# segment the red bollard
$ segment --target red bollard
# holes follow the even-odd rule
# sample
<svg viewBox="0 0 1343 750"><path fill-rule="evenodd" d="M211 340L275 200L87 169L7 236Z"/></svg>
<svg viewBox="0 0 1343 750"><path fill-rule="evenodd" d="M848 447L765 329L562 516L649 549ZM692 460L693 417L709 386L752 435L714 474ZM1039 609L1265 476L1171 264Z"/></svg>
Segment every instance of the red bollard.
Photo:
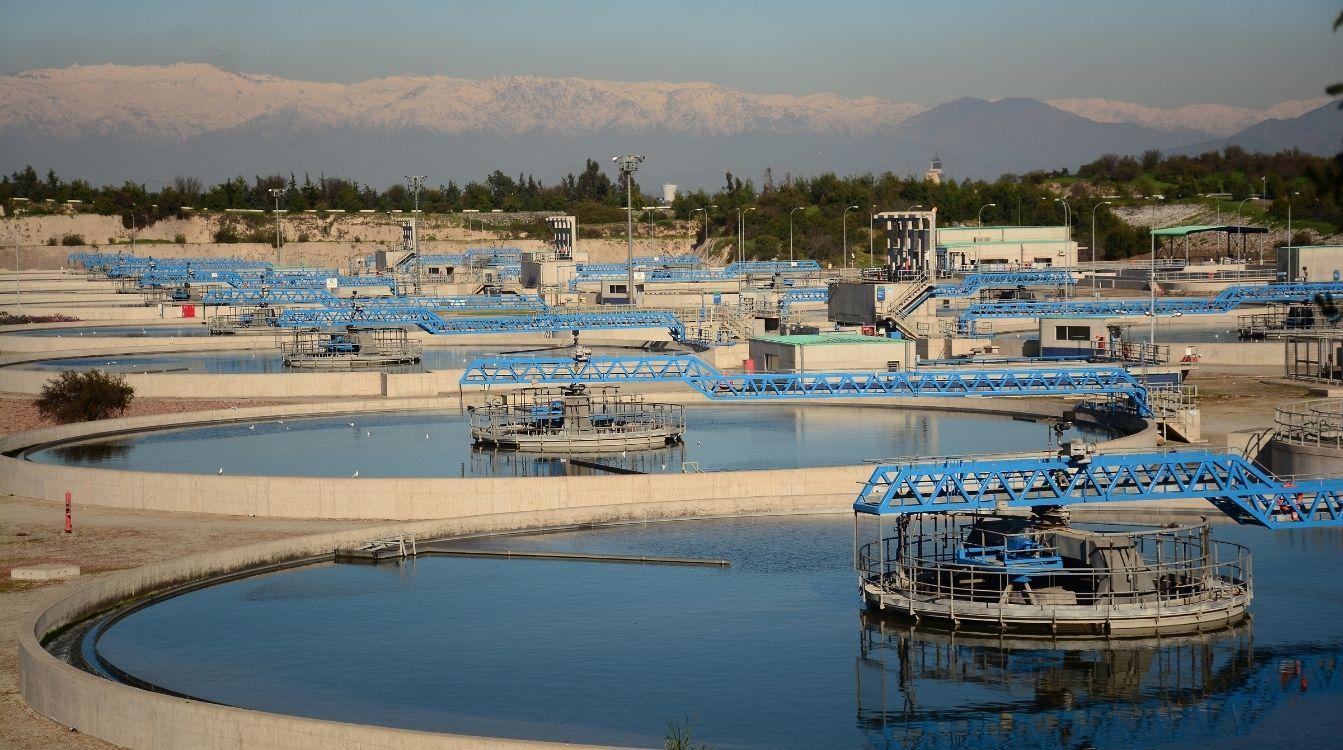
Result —
<svg viewBox="0 0 1343 750"><path fill-rule="evenodd" d="M67 491L65 494L65 524L64 533L72 533L73 529L72 520L72 506L71 493Z"/></svg>

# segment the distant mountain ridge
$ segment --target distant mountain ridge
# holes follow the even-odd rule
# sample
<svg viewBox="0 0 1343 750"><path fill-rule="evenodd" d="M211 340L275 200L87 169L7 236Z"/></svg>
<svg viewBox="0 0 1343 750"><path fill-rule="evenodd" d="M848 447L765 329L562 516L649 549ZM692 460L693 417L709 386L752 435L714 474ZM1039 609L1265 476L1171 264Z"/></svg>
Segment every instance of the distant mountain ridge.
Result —
<svg viewBox="0 0 1343 750"><path fill-rule="evenodd" d="M9 171L29 164L102 182L164 180L183 173L210 179L287 171L337 174L379 184L396 180L412 167L439 180L477 178L496 168L550 180L581 168L583 159L631 149L649 153L640 181L717 184L725 170L756 177L768 166L778 176L825 171L918 173L939 152L951 177L993 178L1002 173L1077 166L1104 153L1137 153L1152 148L1170 151L1245 138L1268 150L1294 146L1315 152L1338 146L1330 120L1317 100L1285 102L1262 111L1208 104L1165 109L1099 99L959 99L929 108L915 103L823 93L804 95L760 94L709 83L623 82L516 75L477 80L439 76L398 76L347 84L291 80L267 75L239 74L206 64L184 63L166 66L99 65L37 70L0 77L0 168Z"/></svg>

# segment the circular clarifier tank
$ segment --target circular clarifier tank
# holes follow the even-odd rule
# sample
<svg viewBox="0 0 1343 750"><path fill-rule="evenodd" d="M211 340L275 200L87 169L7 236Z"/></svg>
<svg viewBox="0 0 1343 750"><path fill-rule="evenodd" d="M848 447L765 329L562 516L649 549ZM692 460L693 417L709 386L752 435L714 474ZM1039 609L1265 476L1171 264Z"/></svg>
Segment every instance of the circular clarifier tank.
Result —
<svg viewBox="0 0 1343 750"><path fill-rule="evenodd" d="M1254 620L1232 628L1161 639L1038 638L969 634L911 624L866 613L853 585L852 520L841 515L642 523L562 532L420 543L419 558L375 565L322 563L230 580L146 603L103 622L82 641L84 655L118 675L188 696L238 707L338 721L515 738L660 748L669 724L692 728L694 739L716 748L1209 747L1232 750L1277 746L1335 747L1338 729L1324 717L1343 699L1343 633L1320 624L1343 619L1343 585L1334 576L1302 576L1301 561L1320 571L1343 565L1336 531L1275 532L1249 527L1221 526L1219 535L1254 549L1258 591ZM638 564L576 560L479 557L487 549L726 560L730 566ZM458 555L423 553L433 546Z"/></svg>
<svg viewBox="0 0 1343 750"><path fill-rule="evenodd" d="M1049 449L1053 428L1048 424L995 415L889 407L780 404L776 405L686 406L684 442L655 449L619 453L597 452L577 465L571 460L584 454L557 456L473 448L468 413L456 411L428 413L367 413L336 417L275 419L135 433L42 448L26 455L32 461L158 472L216 473L221 469L232 475L349 477L356 469L361 477L539 476L623 470L678 473L690 466L702 471L768 469L853 465L872 457L1004 452ZM1084 423L1069 436L1096 442L1116 435L1111 430Z"/></svg>

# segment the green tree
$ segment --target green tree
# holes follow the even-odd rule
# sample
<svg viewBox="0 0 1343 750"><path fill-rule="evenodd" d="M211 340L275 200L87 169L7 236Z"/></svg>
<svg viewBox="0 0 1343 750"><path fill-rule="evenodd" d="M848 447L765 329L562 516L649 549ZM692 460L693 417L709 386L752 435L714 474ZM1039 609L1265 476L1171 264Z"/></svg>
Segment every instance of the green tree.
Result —
<svg viewBox="0 0 1343 750"><path fill-rule="evenodd" d="M101 370L93 369L82 373L71 370L64 371L43 386L36 404L40 414L44 417L62 423L97 420L124 412L134 397L134 390L121 375L105 373Z"/></svg>

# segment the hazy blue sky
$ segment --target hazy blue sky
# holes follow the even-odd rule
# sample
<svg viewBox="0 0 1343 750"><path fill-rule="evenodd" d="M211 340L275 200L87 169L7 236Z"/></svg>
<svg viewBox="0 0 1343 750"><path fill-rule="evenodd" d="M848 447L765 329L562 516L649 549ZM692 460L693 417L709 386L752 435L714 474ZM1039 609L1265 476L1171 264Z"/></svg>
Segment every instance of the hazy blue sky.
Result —
<svg viewBox="0 0 1343 750"><path fill-rule="evenodd" d="M1164 106L1201 102L1254 106L1321 95L1326 84L1343 78L1343 35L1329 31L1341 3L1322 0L1036 0L900 2L745 2L688 0L681 2L344 2L129 0L112 1L0 0L0 72L97 63L160 64L182 61L211 62L231 69L312 80L350 81L415 72L473 78L512 74L627 80L709 81L755 91L799 93L830 91L932 104L960 96L1101 97Z"/></svg>

